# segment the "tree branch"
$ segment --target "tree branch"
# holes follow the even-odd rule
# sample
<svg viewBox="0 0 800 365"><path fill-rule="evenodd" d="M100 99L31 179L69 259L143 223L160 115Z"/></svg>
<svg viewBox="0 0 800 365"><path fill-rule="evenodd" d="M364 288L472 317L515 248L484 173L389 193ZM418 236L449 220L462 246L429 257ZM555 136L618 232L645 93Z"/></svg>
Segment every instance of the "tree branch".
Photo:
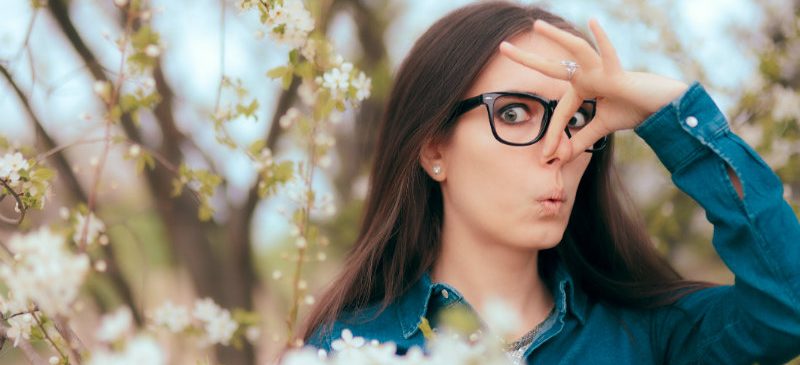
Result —
<svg viewBox="0 0 800 365"><path fill-rule="evenodd" d="M103 245L104 256L106 256L108 264L106 273L111 280L122 300L131 307L133 318L138 325L143 325L143 318L141 313L134 305L135 301L130 286L119 270L115 258L113 244ZM14 90L35 129L37 138L37 144L42 146L41 150L50 151L56 150L56 143L45 129L33 110L27 98L5 67L0 64L0 71ZM66 188L71 194L74 201L87 202L88 197L79 182L64 154L60 151L55 151L50 156L60 177ZM108 309L103 306L101 301L97 301L104 310ZM95 299L100 295L94 292Z"/></svg>

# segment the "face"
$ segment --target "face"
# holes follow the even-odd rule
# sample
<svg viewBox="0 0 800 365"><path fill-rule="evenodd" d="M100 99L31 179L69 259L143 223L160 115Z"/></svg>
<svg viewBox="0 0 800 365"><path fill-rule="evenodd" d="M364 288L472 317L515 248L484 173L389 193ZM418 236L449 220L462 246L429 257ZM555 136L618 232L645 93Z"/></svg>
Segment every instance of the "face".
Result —
<svg viewBox="0 0 800 365"><path fill-rule="evenodd" d="M481 105L460 116L449 139L435 146L434 150L423 163L430 173L434 163L441 166L440 175L430 174L440 182L444 200L445 225L456 225L444 229L456 229L483 242L490 242L525 249L546 249L557 245L563 236L574 202L579 182L592 156L586 152L565 164L569 148L564 135L555 157L548 160L543 157L543 139L530 146L509 146L496 140L491 131L486 106ZM471 97L483 93L502 91L528 92L550 99L559 99L569 86L567 81L549 77L537 71L515 63L498 52L487 65L463 98ZM573 58L564 48L544 37L528 32L509 39L514 45L551 59L560 60ZM547 201L555 195L562 195L563 203Z"/></svg>

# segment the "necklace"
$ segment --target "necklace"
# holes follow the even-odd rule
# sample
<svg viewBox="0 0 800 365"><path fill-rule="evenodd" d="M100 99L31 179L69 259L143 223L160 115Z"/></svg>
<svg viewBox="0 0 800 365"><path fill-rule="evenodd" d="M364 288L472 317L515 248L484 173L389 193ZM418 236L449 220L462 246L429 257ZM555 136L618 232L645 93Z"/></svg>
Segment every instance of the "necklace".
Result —
<svg viewBox="0 0 800 365"><path fill-rule="evenodd" d="M504 350L508 352L512 352L517 351L524 348L528 346L540 331L544 324L547 323L550 318L555 312L555 306L553 306L546 318L531 330L525 334L517 340L511 343L504 345Z"/></svg>

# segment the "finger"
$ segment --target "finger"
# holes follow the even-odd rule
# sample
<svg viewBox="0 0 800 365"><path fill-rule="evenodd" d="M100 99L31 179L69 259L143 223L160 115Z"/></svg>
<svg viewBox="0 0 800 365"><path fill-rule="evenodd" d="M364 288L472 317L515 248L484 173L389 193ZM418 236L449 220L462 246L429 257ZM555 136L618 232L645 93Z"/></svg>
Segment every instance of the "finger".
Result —
<svg viewBox="0 0 800 365"><path fill-rule="evenodd" d="M589 26L597 42L600 54L604 64L604 68L612 70L617 70L621 69L621 65L614 47L607 35L596 19L593 18L589 20Z"/></svg>
<svg viewBox="0 0 800 365"><path fill-rule="evenodd" d="M551 118L545 138L544 156L550 157L554 152L560 140L564 134L564 130L571 117L578 109L582 101L576 94L573 88L569 87L559 101Z"/></svg>
<svg viewBox="0 0 800 365"><path fill-rule="evenodd" d="M538 32L563 46L572 54L577 58L577 62L582 66L587 67L596 66L599 62L598 55L592 47L586 40L554 26L538 18L534 24L534 32Z"/></svg>
<svg viewBox="0 0 800 365"><path fill-rule="evenodd" d="M605 122L595 117L588 125L572 136L572 156L574 157L578 156L587 149L591 148L599 140L610 133Z"/></svg>
<svg viewBox="0 0 800 365"><path fill-rule="evenodd" d="M565 67L558 62L546 59L530 52L525 51L514 45L505 41L500 44L500 50L503 55L518 63L536 70L547 76L559 79L568 80L568 75Z"/></svg>

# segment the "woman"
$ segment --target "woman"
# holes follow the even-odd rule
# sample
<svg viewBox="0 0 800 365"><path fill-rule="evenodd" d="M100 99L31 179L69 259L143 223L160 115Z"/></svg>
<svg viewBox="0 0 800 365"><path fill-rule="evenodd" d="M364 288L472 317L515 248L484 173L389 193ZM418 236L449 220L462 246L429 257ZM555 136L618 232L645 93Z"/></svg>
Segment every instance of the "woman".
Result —
<svg viewBox="0 0 800 365"><path fill-rule="evenodd" d="M543 363L780 363L800 353L800 223L782 197L782 183L750 147L730 131L725 118L700 84L686 84L657 75L624 71L609 40L594 20L589 24L599 49L592 48L591 40L562 19L541 9L505 2L484 2L456 10L433 25L417 42L398 71L382 125L362 228L342 271L310 313L303 338L310 344L327 350L345 327L357 336L396 343L400 353L426 342L419 325L427 318L436 327L437 312L460 302L479 316L486 311L490 298L499 296L519 314L520 324L507 350L520 361ZM614 131L632 128L655 151L678 187L695 199L705 210L714 227L713 246L736 276L736 285L718 286L684 280L654 249L642 223L622 204L622 186L615 177L612 161Z"/></svg>

